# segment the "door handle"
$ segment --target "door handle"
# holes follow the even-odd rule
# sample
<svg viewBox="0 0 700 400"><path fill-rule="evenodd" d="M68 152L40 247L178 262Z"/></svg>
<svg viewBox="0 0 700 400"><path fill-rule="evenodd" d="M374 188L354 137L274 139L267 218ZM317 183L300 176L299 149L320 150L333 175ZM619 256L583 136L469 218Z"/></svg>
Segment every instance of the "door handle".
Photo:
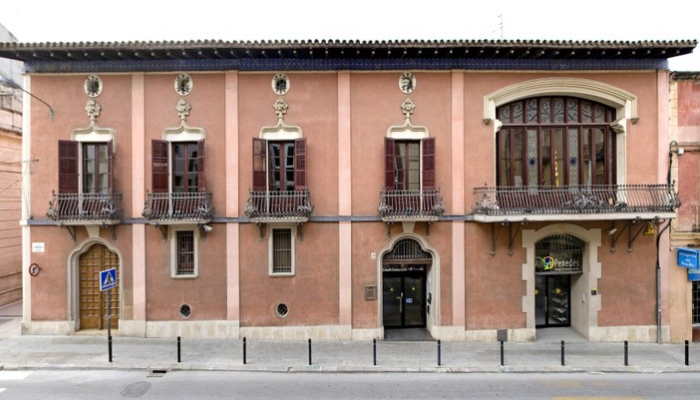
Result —
<svg viewBox="0 0 700 400"><path fill-rule="evenodd" d="M403 309L404 295L402 291L399 297L397 297L400 301L400 312L403 312Z"/></svg>

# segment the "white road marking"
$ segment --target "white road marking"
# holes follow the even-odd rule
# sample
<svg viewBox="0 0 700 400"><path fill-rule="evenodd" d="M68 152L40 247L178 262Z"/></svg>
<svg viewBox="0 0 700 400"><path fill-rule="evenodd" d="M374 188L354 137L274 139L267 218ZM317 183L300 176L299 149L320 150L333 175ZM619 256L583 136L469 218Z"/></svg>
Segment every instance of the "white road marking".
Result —
<svg viewBox="0 0 700 400"><path fill-rule="evenodd" d="M7 380L20 380L25 379L35 371L0 371L0 381Z"/></svg>
<svg viewBox="0 0 700 400"><path fill-rule="evenodd" d="M0 388L0 393L1 393L7 389L5 388Z"/></svg>

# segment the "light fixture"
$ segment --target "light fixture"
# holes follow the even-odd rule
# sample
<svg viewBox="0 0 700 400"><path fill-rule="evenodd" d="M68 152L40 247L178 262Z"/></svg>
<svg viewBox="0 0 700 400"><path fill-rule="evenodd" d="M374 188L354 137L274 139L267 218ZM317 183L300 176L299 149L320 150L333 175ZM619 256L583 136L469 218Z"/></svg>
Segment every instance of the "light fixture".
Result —
<svg viewBox="0 0 700 400"><path fill-rule="evenodd" d="M607 231L607 234L611 236L615 234L617 232L617 228L612 228Z"/></svg>
<svg viewBox="0 0 700 400"><path fill-rule="evenodd" d="M29 95L45 105L49 108L49 116L52 120L55 114L55 113L52 107L46 102L23 88L10 79L9 79L3 75L0 75L0 83L8 86L13 89L20 90L25 93L29 94ZM5 96L12 95L12 92L1 92L0 96Z"/></svg>

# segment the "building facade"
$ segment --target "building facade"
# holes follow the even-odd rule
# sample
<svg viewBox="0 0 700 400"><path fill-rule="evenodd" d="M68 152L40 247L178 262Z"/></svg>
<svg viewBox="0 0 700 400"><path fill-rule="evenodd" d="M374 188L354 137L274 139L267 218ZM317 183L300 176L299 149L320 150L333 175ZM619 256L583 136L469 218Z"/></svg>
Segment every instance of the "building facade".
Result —
<svg viewBox="0 0 700 400"><path fill-rule="evenodd" d="M21 160L23 99L20 84L22 80L21 73L22 68L20 62L7 59L0 59L0 244L0 307L22 300L22 237L21 228L18 222L21 216L21 182L22 164ZM16 38L0 23L0 42L16 42Z"/></svg>
<svg viewBox="0 0 700 400"><path fill-rule="evenodd" d="M684 263L685 257L697 258L700 245L700 221L698 217L700 192L700 74L696 72L673 72L671 76L670 93L670 123L671 145L668 153L673 159L672 179L675 183L681 200L681 205L678 209L677 216L671 227L671 246L675 254L671 264L677 268L688 273L679 276L677 281L673 282L675 302L679 305L671 317L677 320L679 325L684 325L687 329L681 334L685 337L692 336L694 341L700 341L700 277L697 270Z"/></svg>
<svg viewBox="0 0 700 400"><path fill-rule="evenodd" d="M121 335L367 340L382 337L389 328L425 327L433 337L445 340L535 340L539 329L567 325L591 341L672 341L688 338L687 328L673 319L672 285L685 271L671 266L667 229L680 203L669 177L669 57L690 53L697 42L530 42L510 41L396 42L209 42L86 44L1 44L0 56L26 62L25 88L55 109L52 119L42 103L26 97L23 160L32 160L24 181L23 233L25 305L23 333L60 334L107 327L105 296L100 290L99 271L116 267L119 285L111 291L112 326Z"/></svg>

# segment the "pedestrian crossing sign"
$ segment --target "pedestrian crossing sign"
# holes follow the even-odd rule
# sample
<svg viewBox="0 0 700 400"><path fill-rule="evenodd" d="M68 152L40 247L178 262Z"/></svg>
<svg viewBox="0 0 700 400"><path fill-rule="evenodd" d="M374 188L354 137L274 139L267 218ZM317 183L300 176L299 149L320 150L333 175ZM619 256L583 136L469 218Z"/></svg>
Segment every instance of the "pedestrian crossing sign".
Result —
<svg viewBox="0 0 700 400"><path fill-rule="evenodd" d="M115 267L111 269L100 271L100 291L104 291L108 290L117 286L116 271Z"/></svg>

